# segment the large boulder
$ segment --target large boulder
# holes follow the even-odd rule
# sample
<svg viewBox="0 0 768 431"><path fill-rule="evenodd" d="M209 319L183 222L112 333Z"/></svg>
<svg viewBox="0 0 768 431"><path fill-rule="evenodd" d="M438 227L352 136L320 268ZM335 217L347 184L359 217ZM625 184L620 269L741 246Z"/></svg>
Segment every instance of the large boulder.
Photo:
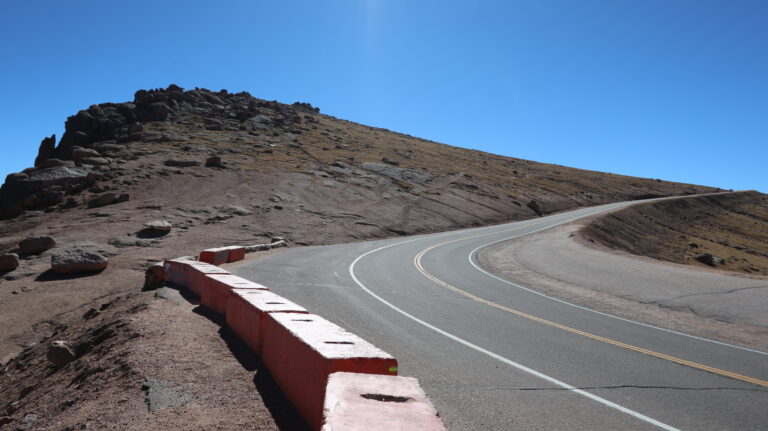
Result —
<svg viewBox="0 0 768 431"><path fill-rule="evenodd" d="M99 253L83 249L67 249L52 254L51 259L52 270L59 274L63 274L89 272L96 272L105 269L108 265L108 259Z"/></svg>
<svg viewBox="0 0 768 431"><path fill-rule="evenodd" d="M23 173L7 175L5 184L0 188L0 218L9 218L14 217L23 212L24 208L22 204L25 200L35 206L35 200L34 193L53 186L59 186L63 188L71 185L86 181L90 170L81 167L59 166L45 169L36 169Z"/></svg>
<svg viewBox="0 0 768 431"><path fill-rule="evenodd" d="M48 236L41 236L39 237L33 237L22 240L19 244L19 252L23 255L39 254L56 246L56 241L54 237Z"/></svg>
<svg viewBox="0 0 768 431"><path fill-rule="evenodd" d="M11 271L16 269L19 265L19 256L16 254L11 253L7 254L0 254L0 271Z"/></svg>
<svg viewBox="0 0 768 431"><path fill-rule="evenodd" d="M144 223L144 226L148 229L160 233L165 233L169 232L172 228L172 224L165 220L153 220Z"/></svg>

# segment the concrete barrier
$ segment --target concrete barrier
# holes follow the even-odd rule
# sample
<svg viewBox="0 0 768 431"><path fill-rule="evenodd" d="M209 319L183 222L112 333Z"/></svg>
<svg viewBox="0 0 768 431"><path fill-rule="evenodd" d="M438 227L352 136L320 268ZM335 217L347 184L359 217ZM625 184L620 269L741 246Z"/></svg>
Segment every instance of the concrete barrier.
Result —
<svg viewBox="0 0 768 431"><path fill-rule="evenodd" d="M445 427L431 403L415 378L391 376L338 372L330 375L326 390L323 412L324 416L322 431L357 431L361 430L372 431L446 431Z"/></svg>
<svg viewBox="0 0 768 431"><path fill-rule="evenodd" d="M163 261L164 273L164 280L178 286L185 287L187 284L189 264L195 261L190 257L182 257L174 259Z"/></svg>
<svg viewBox="0 0 768 431"><path fill-rule="evenodd" d="M207 249L201 252L198 259L199 261L215 265L219 265L244 259L246 249L242 246L226 246L228 247L223 247Z"/></svg>
<svg viewBox="0 0 768 431"><path fill-rule="evenodd" d="M232 247L229 251L229 255L228 260L230 263L239 261L244 260L246 252L246 248L245 247L235 246L236 247Z"/></svg>
<svg viewBox="0 0 768 431"><path fill-rule="evenodd" d="M201 288L201 303L220 314L225 314L227 311L227 305L232 295L233 289L254 290L266 291L268 288L260 284L251 281L228 273L224 274L214 273L216 274L205 274Z"/></svg>
<svg viewBox="0 0 768 431"><path fill-rule="evenodd" d="M397 362L395 358L359 337L328 321L319 316L311 314L302 315L283 313L269 313L265 321L262 351L262 360L283 392L313 429L320 430L323 418L323 403L328 376L333 373L341 371L372 374L397 375Z"/></svg>
<svg viewBox="0 0 768 431"><path fill-rule="evenodd" d="M261 355L263 336L265 327L266 313L279 313L308 314L306 309L270 291L247 289L233 289L226 310L226 323L256 354Z"/></svg>
<svg viewBox="0 0 768 431"><path fill-rule="evenodd" d="M187 288L201 298L202 297L202 293L206 285L210 282L206 275L213 274L231 274L227 271L217 266L206 263L198 262L193 262L189 264L187 272Z"/></svg>

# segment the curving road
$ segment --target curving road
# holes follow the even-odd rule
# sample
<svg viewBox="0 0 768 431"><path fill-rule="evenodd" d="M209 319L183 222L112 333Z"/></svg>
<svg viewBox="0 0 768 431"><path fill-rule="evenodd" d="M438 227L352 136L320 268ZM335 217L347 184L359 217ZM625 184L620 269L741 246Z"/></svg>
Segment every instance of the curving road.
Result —
<svg viewBox="0 0 768 431"><path fill-rule="evenodd" d="M417 377L451 430L677 430L768 430L768 353L703 339L589 310L552 298L488 273L475 262L475 253L485 246L542 230L631 203L619 203L574 211L522 222L406 238L289 250L238 266L233 272L258 282L359 335L394 355L400 361L400 374Z"/></svg>

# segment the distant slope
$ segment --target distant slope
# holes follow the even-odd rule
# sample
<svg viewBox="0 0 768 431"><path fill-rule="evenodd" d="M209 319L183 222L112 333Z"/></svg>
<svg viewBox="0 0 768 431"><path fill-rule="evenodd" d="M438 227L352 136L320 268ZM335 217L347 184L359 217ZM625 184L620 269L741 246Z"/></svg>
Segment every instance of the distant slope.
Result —
<svg viewBox="0 0 768 431"><path fill-rule="evenodd" d="M703 196L696 196L637 205L598 218L582 230L582 235L614 248L667 261L698 266L712 266L722 269L758 275L768 275L768 195L753 191Z"/></svg>
<svg viewBox="0 0 768 431"><path fill-rule="evenodd" d="M142 199L159 199L172 206L232 203L236 201L257 212L256 222L274 231L304 231L287 227L313 226L327 232L319 242L326 242L448 229L525 218L581 206L641 198L710 192L711 188L582 170L500 156L436 143L323 115L307 104L288 105L256 99L246 93L211 92L203 89L185 91L173 85L167 89L139 91L132 103L95 105L67 119L65 135L54 149L55 137L43 140L35 167L9 176L0 191L0 216L11 218L33 209L55 214L86 209L88 200L105 192L129 193L131 202ZM214 154L222 157L226 169L169 166L168 159L184 159L201 164Z"/></svg>

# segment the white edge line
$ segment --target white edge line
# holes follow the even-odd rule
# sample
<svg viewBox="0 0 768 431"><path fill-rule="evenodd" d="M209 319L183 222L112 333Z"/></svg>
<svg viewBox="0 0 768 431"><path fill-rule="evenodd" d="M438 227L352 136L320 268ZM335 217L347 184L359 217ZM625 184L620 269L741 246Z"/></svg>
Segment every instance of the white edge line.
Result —
<svg viewBox="0 0 768 431"><path fill-rule="evenodd" d="M518 238L552 228L557 226L577 219L582 217L578 217L522 234L491 242L480 246L472 250L468 256L469 263L476 269L489 276L503 282L518 288L573 307L630 323L674 334L691 338L724 346L743 350L763 355L768 355L768 352L758 350L693 335L632 320L596 310L553 297L529 288L520 285L495 275L487 271L476 264L473 258L480 249L491 246L498 243Z"/></svg>
<svg viewBox="0 0 768 431"><path fill-rule="evenodd" d="M357 257L349 266L349 273L355 283L370 295L392 309L420 324L451 339L490 357L527 373L597 402L643 421L654 425L662 429L670 431L679 431L679 429L663 423L640 413L622 406L586 391L577 388L564 382L537 371L478 346L426 322L410 314L387 301L370 290L361 282L357 278L354 273L354 268L357 262L368 255L390 247L422 239L424 238L418 238L410 240L388 245L371 250Z"/></svg>

